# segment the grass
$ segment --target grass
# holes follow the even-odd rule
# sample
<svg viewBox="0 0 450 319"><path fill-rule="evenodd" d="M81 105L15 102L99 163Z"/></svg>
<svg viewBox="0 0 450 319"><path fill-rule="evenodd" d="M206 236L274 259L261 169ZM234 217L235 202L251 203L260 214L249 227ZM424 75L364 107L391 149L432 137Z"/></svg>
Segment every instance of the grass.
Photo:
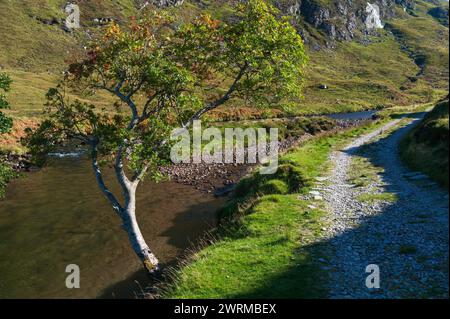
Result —
<svg viewBox="0 0 450 319"><path fill-rule="evenodd" d="M213 112L211 118L233 119L275 117L285 115L314 114L351 111L427 102L444 93L448 86L448 60L448 30L426 13L430 5L418 11L418 18L402 13L392 23L392 29L396 31L396 37L388 31L381 30L377 36L370 37L368 43L361 43L357 41L338 43L336 49L323 49L319 51L309 48L310 63L306 71L304 99L298 102L296 107L288 111L275 109L256 109L237 99ZM0 33L2 37L0 44L0 67L10 73L15 82L11 93L12 115L17 117L40 116L45 94L50 87L54 86L66 64L80 56L82 43L86 40L85 31L97 33L100 29L92 27L92 19L98 17L116 17L121 23L126 21L128 16L136 14L136 7L133 0L101 1L97 0L80 2L81 20L84 29L73 33L66 33L57 26L44 25L32 16L44 19L63 18L64 14L61 10L65 3L61 0L39 0L32 3L22 1L4 1L0 3ZM230 5L223 1L205 1L201 4L187 1L183 6L171 9L181 14L181 19L187 21L205 11L221 19L227 19L231 14ZM413 61L412 53L420 55L426 54L426 76L410 80L420 69ZM100 95L92 100L100 107L111 107L112 99L106 95ZM325 6L331 6L330 1L319 2ZM326 84L329 89L319 89L320 84ZM409 50L404 51L399 43L407 46Z"/></svg>
<svg viewBox="0 0 450 319"><path fill-rule="evenodd" d="M359 195L357 199L362 202L367 202L371 203L379 201L392 202L396 202L398 198L396 194L392 193L384 192L386 193L368 194L363 194Z"/></svg>
<svg viewBox="0 0 450 319"><path fill-rule="evenodd" d="M449 185L449 179L448 175L449 171L449 109L448 100L438 103L435 107L423 120L419 125L415 128L401 141L400 148L400 154L405 163L415 170L421 171L428 175L434 180L448 189Z"/></svg>
<svg viewBox="0 0 450 319"><path fill-rule="evenodd" d="M327 279L328 273L317 263L319 259L324 257L321 244L317 242L323 228L324 209L320 207L312 209L308 201L299 199L298 194L307 192L312 184L312 180L327 170L329 153L334 148L344 144L351 138L355 137L381 124L380 122L333 135L318 137L305 143L281 158L278 172L272 176L262 176L256 173L244 179L238 184L233 197L220 213L222 220L222 227L217 234L219 240L193 254L190 259L177 270L172 271L173 283L163 289L162 294L164 298L322 298L327 295L323 284ZM277 193L282 189L283 193L288 189L287 194L268 194L267 188ZM274 183L277 187L265 187L269 183Z"/></svg>
<svg viewBox="0 0 450 319"><path fill-rule="evenodd" d="M49 88L54 87L58 80L62 80L62 71L67 68L68 63L77 59L82 53L82 44L87 41L87 32L94 33L101 29L94 28L90 25L93 18L102 17L114 17L122 21L137 12L133 0L125 0L103 1L97 0L80 2L81 22L83 29L72 33L65 32L59 26L46 25L38 21L35 17L43 19L64 18L65 14L62 9L67 2L60 0L39 0L31 2L23 0L15 1L7 0L0 2L0 33L2 37L0 44L0 71L9 73L14 82L11 89L9 98L12 108L9 114L15 117L33 117L41 115L45 96ZM106 106L112 108L112 98L104 94L88 100L97 104L101 108ZM76 96L83 100L87 98L81 96Z"/></svg>
<svg viewBox="0 0 450 319"><path fill-rule="evenodd" d="M0 2L0 33L2 37L0 44L0 64L6 68L10 68L28 71L41 72L49 70L57 75L68 59L74 58L81 50L80 44L87 39L85 30L68 33L64 31L57 25L46 25L36 19L61 19L67 17L63 10L68 1L61 0L37 0L32 2L24 0L8 0ZM90 28L93 18L104 17L113 17L121 21L137 12L133 0L117 0L111 1L92 0L78 2L81 11L80 22L83 27ZM96 32L94 27L90 32Z"/></svg>
<svg viewBox="0 0 450 319"><path fill-rule="evenodd" d="M16 118L26 118L41 117L42 115L46 94L49 88L54 87L60 78L58 75L46 73L46 72L39 73L22 71L11 69L6 69L5 72L10 75L13 82L11 86L11 90L8 94L8 99L12 107L7 113ZM114 110L113 104L115 100L113 96L103 92L99 92L94 96L85 96L77 94L73 92L66 94L71 99L78 99L82 101L95 104L100 109L105 108L108 110Z"/></svg>
<svg viewBox="0 0 450 319"><path fill-rule="evenodd" d="M418 17L407 16L389 21L387 28L393 32L404 48L405 52L409 52L410 57L419 65L423 68L420 77L424 80L436 87L448 89L449 43L448 41L449 37L448 28L433 19L427 12L427 4L420 0L415 12Z"/></svg>
<svg viewBox="0 0 450 319"><path fill-rule="evenodd" d="M260 198L251 210L251 214L245 217L238 230L196 254L193 263L187 266L179 276L179 285L167 293L169 298L214 298L271 297L275 298L288 297L318 297L323 296L323 291L316 288L317 281L321 280L322 276L309 257L309 252L298 251L301 242L307 241L321 233L318 221L324 212L317 210L311 210L306 207L306 203L298 200L295 195L270 195Z"/></svg>
<svg viewBox="0 0 450 319"><path fill-rule="evenodd" d="M348 178L349 182L357 187L364 187L375 182L379 179L379 174L383 173L384 169L382 167L378 167L373 165L368 158L360 156L354 156L352 160L351 169L349 170L349 174Z"/></svg>
<svg viewBox="0 0 450 319"><path fill-rule="evenodd" d="M344 112L387 107L402 104L408 104L413 101L424 102L427 98L427 90L417 90L418 86L425 85L421 83L411 84L407 77L413 75L419 70L411 59L400 48L393 36L383 31L379 37L373 37L370 44L366 45L355 42L339 43L335 50L326 50L310 53L311 61L307 71L307 84L305 90L305 99L301 103L303 107L300 112L307 113L312 111L316 113ZM328 89L318 89L320 84L328 85Z"/></svg>

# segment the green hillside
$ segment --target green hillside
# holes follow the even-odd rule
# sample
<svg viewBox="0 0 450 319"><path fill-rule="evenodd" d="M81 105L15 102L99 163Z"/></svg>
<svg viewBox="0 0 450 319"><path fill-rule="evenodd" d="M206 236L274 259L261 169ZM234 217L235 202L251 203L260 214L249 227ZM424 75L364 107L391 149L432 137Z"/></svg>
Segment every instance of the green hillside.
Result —
<svg viewBox="0 0 450 319"><path fill-rule="evenodd" d="M288 112L295 114L342 112L427 102L445 95L448 88L448 26L444 26L441 21L429 14L429 10L438 6L435 2L416 1L415 9L405 11L399 6L393 5L395 15L386 21L386 27L366 36L355 30L355 38L351 41L330 40L324 29L315 27L303 17L293 19L293 23L308 34L307 48L310 57L303 100ZM116 1L78 1L81 13L81 28L71 33L64 31L58 22L66 16L63 10L65 1L54 0L24 1L0 0L0 33L2 37L0 44L0 70L9 73L14 81L9 98L13 107L9 113L16 117L39 117L47 89L59 80L67 64L83 55L83 44L103 28L94 22L94 18L113 18L122 24L131 16L138 14L141 1L124 0ZM190 19L206 11L219 19L230 19L233 11L229 1L198 1L192 0L170 9L180 14L183 19ZM226 118L253 117L280 115L280 112L255 110L239 100L234 100L233 107L218 109L215 116ZM110 97L101 95L91 99L102 107L109 107L113 104ZM333 12L338 1L308 0ZM272 1L280 7L293 1ZM329 23L340 24L334 20ZM446 6L440 2L439 6Z"/></svg>

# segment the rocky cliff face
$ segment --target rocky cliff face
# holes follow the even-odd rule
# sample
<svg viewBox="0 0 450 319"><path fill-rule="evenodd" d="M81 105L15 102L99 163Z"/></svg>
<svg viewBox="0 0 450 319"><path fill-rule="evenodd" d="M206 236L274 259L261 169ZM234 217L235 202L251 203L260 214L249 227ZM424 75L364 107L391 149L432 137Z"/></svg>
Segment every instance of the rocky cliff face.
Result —
<svg viewBox="0 0 450 319"><path fill-rule="evenodd" d="M283 14L293 16L293 22L306 43L317 45L316 40L310 34L311 28L317 30L325 36L327 42L352 40L358 35L364 35L372 33L375 29L384 27L383 21L394 16L396 6L401 6L406 9L414 9L414 0L273 0L271 1ZM151 0L143 2L161 7L164 7L183 4L184 0ZM207 6L206 3L200 0L190 0L202 6ZM230 2L244 1L246 0L230 0Z"/></svg>
<svg viewBox="0 0 450 319"><path fill-rule="evenodd" d="M394 16L396 6L402 7L406 10L413 10L415 6L414 0L268 0L281 10L282 13L293 17L293 22L306 43L314 44L315 40L311 37L307 24L318 30L326 36L326 41L348 41L353 39L358 35L366 35L372 33L375 29L384 27L383 21ZM181 6L186 0L139 0L141 8L150 4L158 7ZM189 0L202 7L207 7L208 3L201 0ZM247 0L229 0L229 2L244 2ZM220 0L223 2L228 2L225 0Z"/></svg>
<svg viewBox="0 0 450 319"><path fill-rule="evenodd" d="M283 12L293 16L303 37L307 43L309 39L309 35L304 26L305 22L324 33L332 40L351 40L358 34L367 34L377 28L381 28L384 20L393 16L396 2L412 2L412 0L368 0L370 1L354 0L276 0L275 5Z"/></svg>

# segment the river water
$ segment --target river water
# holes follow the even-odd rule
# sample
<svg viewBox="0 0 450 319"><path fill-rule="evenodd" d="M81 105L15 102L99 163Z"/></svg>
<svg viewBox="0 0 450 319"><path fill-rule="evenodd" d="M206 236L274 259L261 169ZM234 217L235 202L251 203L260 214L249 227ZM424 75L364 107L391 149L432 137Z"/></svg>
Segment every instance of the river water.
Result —
<svg viewBox="0 0 450 319"><path fill-rule="evenodd" d="M363 111L347 113L338 113L326 114L325 116L329 117L336 120L349 120L353 121L358 120L368 120L372 118L378 111L376 110L369 110L367 111Z"/></svg>
<svg viewBox="0 0 450 319"><path fill-rule="evenodd" d="M79 158L53 159L47 167L15 180L8 185L6 198L0 201L0 298L96 298L103 297L132 298L139 289L136 280L145 288L146 278L141 269L141 265L129 246L127 235L120 227L121 223L97 187L89 162ZM138 217L143 233L152 249L163 263L171 263L216 223L216 210L226 201L200 192L191 187L169 182L157 184L144 182L138 190L137 207ZM67 289L65 283L67 274L65 270L70 263L80 266L81 289ZM113 185L112 189L117 190L118 186L113 184L112 171L106 171L107 182Z"/></svg>
<svg viewBox="0 0 450 319"><path fill-rule="evenodd" d="M121 223L98 188L88 160L74 157L54 159L45 168L15 180L8 185L6 198L0 201L0 298L133 298L140 285L145 287L147 279L137 258L130 248L126 234L120 227ZM170 264L201 237L205 232L216 225L216 211L226 201L198 191L191 187L171 182L157 184L144 182L138 190L137 206L138 218L144 236L154 252L164 264ZM65 283L66 277L65 268L70 264L79 265L81 273L81 289L67 289ZM339 120L359 120L371 118L375 111L331 114L326 116ZM106 171L106 181L117 194L118 188L110 171Z"/></svg>

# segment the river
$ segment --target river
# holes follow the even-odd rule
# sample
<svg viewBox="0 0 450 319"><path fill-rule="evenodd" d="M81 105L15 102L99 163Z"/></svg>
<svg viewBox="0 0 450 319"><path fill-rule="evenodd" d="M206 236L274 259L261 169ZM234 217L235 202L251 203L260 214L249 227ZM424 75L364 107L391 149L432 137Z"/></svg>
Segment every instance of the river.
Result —
<svg viewBox="0 0 450 319"><path fill-rule="evenodd" d="M369 111L364 111L345 113L337 113L327 114L323 116L329 117L336 120L353 120L351 121L358 120L368 120L372 118L378 111L376 110L367 110Z"/></svg>
<svg viewBox="0 0 450 319"><path fill-rule="evenodd" d="M135 279L145 288L146 278L141 269L141 265L129 246L126 234L120 227L121 223L97 187L89 162L79 158L54 159L44 168L15 180L8 185L6 198L0 202L0 298L132 298L139 289ZM191 187L169 182L157 184L144 181L138 190L137 207L138 217L143 233L152 249L164 264L171 263L202 235L216 224L216 210L226 201L198 191ZM67 289L64 281L69 274L64 271L69 263L80 266L81 280L81 289ZM106 171L106 179L117 191L117 186L113 184L112 171Z"/></svg>
<svg viewBox="0 0 450 319"><path fill-rule="evenodd" d="M132 298L139 287L137 280L144 288L147 279L137 258L130 248L126 234L120 227L121 223L98 188L88 160L75 157L55 158L44 168L13 181L8 185L5 199L0 201L0 298ZM138 217L144 236L154 252L164 264L171 264L179 257L207 231L216 225L216 212L226 200L196 190L192 187L170 182L158 183L143 182L138 191L137 205ZM65 269L68 264L77 264L81 271L81 289L67 289L65 284L66 276ZM326 116L339 120L362 120L371 118L375 111L331 114ZM106 171L106 181L116 193L118 189L111 171Z"/></svg>

